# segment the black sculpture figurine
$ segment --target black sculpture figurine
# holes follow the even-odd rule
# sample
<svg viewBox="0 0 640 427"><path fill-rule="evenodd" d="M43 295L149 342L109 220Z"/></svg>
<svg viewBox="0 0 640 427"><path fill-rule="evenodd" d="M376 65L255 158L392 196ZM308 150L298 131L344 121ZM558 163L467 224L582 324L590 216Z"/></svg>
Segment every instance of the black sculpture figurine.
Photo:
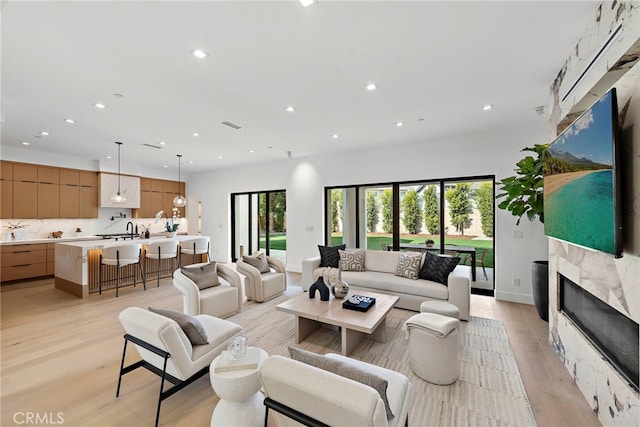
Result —
<svg viewBox="0 0 640 427"><path fill-rule="evenodd" d="M329 294L330 296L329 288L325 284L321 276L317 281L310 286L309 291L309 298L315 298L316 289L320 293L320 297L321 301L329 301Z"/></svg>

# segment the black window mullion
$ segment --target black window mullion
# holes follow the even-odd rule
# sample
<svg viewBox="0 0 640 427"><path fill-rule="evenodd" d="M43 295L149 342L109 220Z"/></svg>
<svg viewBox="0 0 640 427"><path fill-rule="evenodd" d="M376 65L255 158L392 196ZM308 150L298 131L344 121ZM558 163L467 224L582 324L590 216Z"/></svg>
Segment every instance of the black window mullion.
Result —
<svg viewBox="0 0 640 427"><path fill-rule="evenodd" d="M398 252L400 241L400 184L395 182L392 186L392 193L393 215L393 221L392 240L393 250Z"/></svg>

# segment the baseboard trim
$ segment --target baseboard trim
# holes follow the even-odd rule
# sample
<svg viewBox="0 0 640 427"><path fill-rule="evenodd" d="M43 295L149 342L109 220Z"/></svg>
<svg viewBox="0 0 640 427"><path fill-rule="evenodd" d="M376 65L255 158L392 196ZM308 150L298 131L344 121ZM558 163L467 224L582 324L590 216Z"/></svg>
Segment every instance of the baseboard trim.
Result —
<svg viewBox="0 0 640 427"><path fill-rule="evenodd" d="M75 296L79 298L88 298L88 286L84 286L55 276L55 288L63 291Z"/></svg>
<svg viewBox="0 0 640 427"><path fill-rule="evenodd" d="M496 300L518 303L533 305L534 303L532 295L527 295L500 291L496 290L495 295Z"/></svg>

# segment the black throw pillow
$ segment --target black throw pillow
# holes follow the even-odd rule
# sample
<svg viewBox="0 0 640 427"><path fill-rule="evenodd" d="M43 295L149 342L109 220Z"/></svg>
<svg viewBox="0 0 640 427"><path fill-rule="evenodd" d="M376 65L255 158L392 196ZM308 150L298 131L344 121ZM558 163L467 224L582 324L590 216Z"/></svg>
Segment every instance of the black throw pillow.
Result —
<svg viewBox="0 0 640 427"><path fill-rule="evenodd" d="M317 245L319 250L321 259L319 267L328 267L339 268L340 256L338 250L346 250L346 244L333 247Z"/></svg>
<svg viewBox="0 0 640 427"><path fill-rule="evenodd" d="M424 262L419 273L419 279L429 280L441 283L448 286L448 276L455 268L460 260L460 257L441 256L426 252Z"/></svg>

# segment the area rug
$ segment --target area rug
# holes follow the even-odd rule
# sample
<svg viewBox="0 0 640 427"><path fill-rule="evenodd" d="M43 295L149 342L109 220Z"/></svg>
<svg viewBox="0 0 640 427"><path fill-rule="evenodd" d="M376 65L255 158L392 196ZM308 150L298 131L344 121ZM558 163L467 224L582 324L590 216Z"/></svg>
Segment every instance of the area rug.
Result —
<svg viewBox="0 0 640 427"><path fill-rule="evenodd" d="M350 356L357 359L400 372L408 377L413 386L409 415L409 426L534 426L535 420L502 321L471 316L469 322L460 322L460 375L456 384L441 386L428 383L413 374L409 366L408 342L402 324L416 312L394 308L387 318L387 343L380 343L365 339ZM228 319L243 326L250 345L260 347L272 355L288 355L288 347L293 346L319 353L340 353L340 335L338 331L330 328L320 328L300 344L295 344L295 328L293 316L276 310L275 305L286 300L288 296L283 296L263 304L248 303L242 312Z"/></svg>

